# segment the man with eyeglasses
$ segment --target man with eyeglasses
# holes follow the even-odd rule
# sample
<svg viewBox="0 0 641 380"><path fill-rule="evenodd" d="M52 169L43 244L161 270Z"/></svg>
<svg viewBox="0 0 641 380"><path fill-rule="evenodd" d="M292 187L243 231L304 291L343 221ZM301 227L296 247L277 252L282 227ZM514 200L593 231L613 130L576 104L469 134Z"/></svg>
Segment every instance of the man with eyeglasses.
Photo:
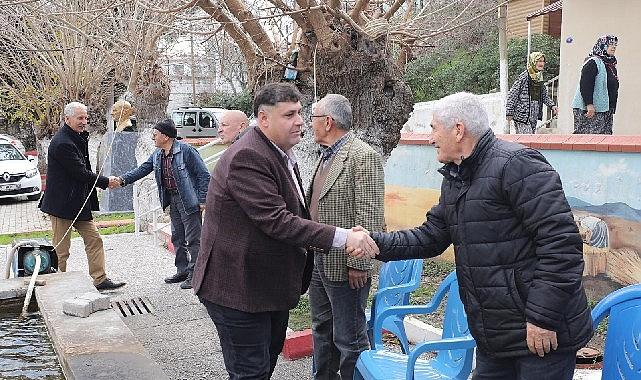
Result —
<svg viewBox="0 0 641 380"><path fill-rule="evenodd" d="M384 223L384 174L382 158L374 149L351 133L352 111L349 100L342 95L329 94L318 102L310 117L315 141L321 145L321 154L317 162L314 176L308 192L311 220L344 228L360 225L369 231L382 231ZM314 379L352 379L355 365L360 353L369 348L366 323L365 308L371 284L372 263L369 258L353 258L340 248L333 248L326 252L316 252L309 293L311 311L314 354Z"/></svg>
<svg viewBox="0 0 641 380"><path fill-rule="evenodd" d="M172 235L171 239L175 250L175 259L176 273L164 279L166 283L181 283L180 288L185 289L191 289L194 266L200 249L200 239L202 224L202 216L210 175L199 153L191 145L183 143L177 140L177 130L174 123L170 118L155 124L152 138L158 149L139 167L128 172L120 177L110 177L110 187L123 186L133 183L154 171L160 203L163 209L170 208L171 229Z"/></svg>
<svg viewBox="0 0 641 380"><path fill-rule="evenodd" d="M301 94L293 85L286 83L270 83L258 90L254 100L254 113L258 124L225 151L213 170L207 196L207 208L215 211L206 213L203 227L202 246L194 272L193 286L197 296L206 308L217 329L229 380L269 379L272 375L284 343L290 310L298 304L300 295L307 290L313 265L308 249L326 249L353 246L373 254L374 245L368 234L309 221L309 209L305 198L293 148L300 140L304 123L301 113Z"/></svg>

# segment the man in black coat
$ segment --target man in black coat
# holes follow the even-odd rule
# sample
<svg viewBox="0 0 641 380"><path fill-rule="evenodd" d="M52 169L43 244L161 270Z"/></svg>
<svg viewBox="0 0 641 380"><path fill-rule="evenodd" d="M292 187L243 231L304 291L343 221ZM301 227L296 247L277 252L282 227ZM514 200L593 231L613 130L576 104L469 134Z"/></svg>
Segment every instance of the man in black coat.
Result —
<svg viewBox="0 0 641 380"><path fill-rule="evenodd" d="M433 112L431 142L436 148L438 161L445 164L439 171L444 177L439 202L428 212L426 221L420 226L410 230L370 234L380 249L379 259L384 261L431 257L441 254L450 244L454 245L457 274L461 298L467 314L470 330L478 346L474 379L565 380L573 379L576 352L588 342L592 334L591 317L582 283L583 266L582 243L558 174L538 151L513 143L497 139L489 128L488 117L477 97L468 93L458 93L441 99Z"/></svg>
<svg viewBox="0 0 641 380"><path fill-rule="evenodd" d="M125 283L113 281L106 276L103 242L92 217L91 210L98 210L98 200L95 186L104 189L109 186L109 179L104 176L99 176L92 172L88 150L88 134L85 130L88 118L86 105L76 102L71 102L64 107L64 124L52 139L48 149L48 160L46 190L39 206L43 213L49 214L52 222L53 240L58 258L59 271L65 272L69 255L71 227L75 228L83 239L88 261L89 271L95 287L99 290L114 289L125 285Z"/></svg>

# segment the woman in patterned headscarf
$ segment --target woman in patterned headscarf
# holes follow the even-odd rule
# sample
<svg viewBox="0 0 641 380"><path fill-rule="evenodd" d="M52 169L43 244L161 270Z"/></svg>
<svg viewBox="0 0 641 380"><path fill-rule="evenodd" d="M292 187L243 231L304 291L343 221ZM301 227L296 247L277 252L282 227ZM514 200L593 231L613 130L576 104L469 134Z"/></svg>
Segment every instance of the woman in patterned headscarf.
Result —
<svg viewBox="0 0 641 380"><path fill-rule="evenodd" d="M516 132L519 134L535 134L537 121L542 119L543 109L542 104L544 103L553 109L553 111L556 115L557 108L549 97L543 81L543 70L545 63L545 57L543 53L539 52L532 52L528 57L528 61L527 70L521 73L517 79L513 84L507 96L506 111L506 116L508 123L513 120Z"/></svg>
<svg viewBox="0 0 641 380"><path fill-rule="evenodd" d="M612 134L613 116L615 112L618 96L619 81L616 67L617 61L615 55L618 39L615 35L607 35L599 38L586 59L582 68L580 81L572 104L574 115L574 134Z"/></svg>

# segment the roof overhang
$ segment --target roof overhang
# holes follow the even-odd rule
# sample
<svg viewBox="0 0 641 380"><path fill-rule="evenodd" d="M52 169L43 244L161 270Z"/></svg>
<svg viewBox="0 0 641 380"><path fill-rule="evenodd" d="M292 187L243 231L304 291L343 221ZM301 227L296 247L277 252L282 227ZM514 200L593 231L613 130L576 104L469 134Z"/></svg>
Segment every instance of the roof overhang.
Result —
<svg viewBox="0 0 641 380"><path fill-rule="evenodd" d="M529 21L534 18L554 12L559 11L562 9L562 5L563 1L559 0L559 1L553 3L537 11L531 13L526 16L526 20Z"/></svg>

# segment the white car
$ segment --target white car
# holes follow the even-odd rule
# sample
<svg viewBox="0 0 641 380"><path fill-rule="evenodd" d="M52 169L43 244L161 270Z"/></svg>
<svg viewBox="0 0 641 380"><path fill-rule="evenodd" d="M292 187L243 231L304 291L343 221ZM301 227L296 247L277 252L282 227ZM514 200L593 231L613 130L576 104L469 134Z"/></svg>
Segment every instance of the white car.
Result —
<svg viewBox="0 0 641 380"><path fill-rule="evenodd" d="M28 200L38 200L41 194L42 186L40 173L33 161L27 158L13 145L4 141L0 141L0 198L10 198L26 196Z"/></svg>
<svg viewBox="0 0 641 380"><path fill-rule="evenodd" d="M0 143L5 142L7 142L15 146L23 155L26 153L25 148L21 141L10 135L4 134L0 134Z"/></svg>

